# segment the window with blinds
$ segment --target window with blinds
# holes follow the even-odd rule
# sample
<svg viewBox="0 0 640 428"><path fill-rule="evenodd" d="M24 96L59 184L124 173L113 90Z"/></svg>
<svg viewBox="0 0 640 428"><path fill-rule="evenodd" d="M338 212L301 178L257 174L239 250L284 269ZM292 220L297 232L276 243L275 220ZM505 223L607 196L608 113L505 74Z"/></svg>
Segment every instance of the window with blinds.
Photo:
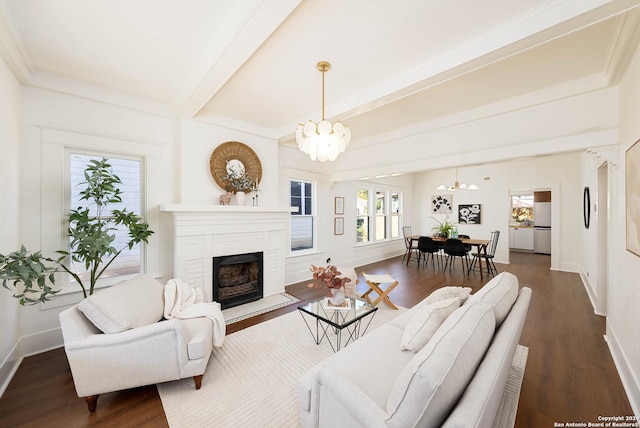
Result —
<svg viewBox="0 0 640 428"><path fill-rule="evenodd" d="M115 175L119 177L122 182L120 186L122 202L108 205L106 210L102 213L102 217L110 217L113 209L126 209L142 217L142 197L141 185L142 165L141 160L107 157ZM84 171L91 160L99 160L105 157L73 153L70 156L70 209L88 208L93 216L97 215L97 211L92 201L80 200L80 192L85 186L81 183L85 182ZM123 275L142 273L142 246L138 244L129 249L125 248L104 273L101 278L113 277ZM116 229L111 232L116 235L112 245L118 250L126 246L129 239L127 227L112 225ZM78 273L83 280L89 276L83 264L71 261L70 266L72 270Z"/></svg>

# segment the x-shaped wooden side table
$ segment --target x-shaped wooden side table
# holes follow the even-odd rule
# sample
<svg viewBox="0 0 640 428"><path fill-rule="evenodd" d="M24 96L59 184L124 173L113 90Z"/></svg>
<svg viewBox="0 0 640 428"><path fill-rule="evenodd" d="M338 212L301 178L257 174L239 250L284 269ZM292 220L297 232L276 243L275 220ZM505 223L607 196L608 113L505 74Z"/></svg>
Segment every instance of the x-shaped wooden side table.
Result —
<svg viewBox="0 0 640 428"><path fill-rule="evenodd" d="M399 283L388 274L380 275L370 275L363 272L363 275L369 287L369 289L361 296L375 308L383 299L392 309L397 310L398 308L390 299L388 295ZM373 291L380 296L371 303L369 299L369 296ZM380 286L380 284L386 284L390 284L384 291Z"/></svg>

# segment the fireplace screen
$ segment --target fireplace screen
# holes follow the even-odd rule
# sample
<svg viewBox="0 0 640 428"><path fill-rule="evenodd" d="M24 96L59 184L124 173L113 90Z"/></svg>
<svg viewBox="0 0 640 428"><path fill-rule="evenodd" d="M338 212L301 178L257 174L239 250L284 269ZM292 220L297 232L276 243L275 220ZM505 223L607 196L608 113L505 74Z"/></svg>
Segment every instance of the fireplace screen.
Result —
<svg viewBox="0 0 640 428"><path fill-rule="evenodd" d="M215 257L213 259L213 300L221 304L222 309L235 306L257 300L263 297L263 253L261 252Z"/></svg>

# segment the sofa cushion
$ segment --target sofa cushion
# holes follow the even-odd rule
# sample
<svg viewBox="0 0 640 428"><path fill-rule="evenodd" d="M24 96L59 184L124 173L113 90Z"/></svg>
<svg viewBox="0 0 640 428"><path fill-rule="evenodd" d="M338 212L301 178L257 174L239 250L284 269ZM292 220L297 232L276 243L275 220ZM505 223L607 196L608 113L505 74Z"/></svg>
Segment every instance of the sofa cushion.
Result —
<svg viewBox="0 0 640 428"><path fill-rule="evenodd" d="M401 351L398 344L404 331L389 323L387 323L366 334L328 358L323 362L321 372L327 371L338 375L343 379L353 384L376 403L381 409L385 408L389 393L395 381L405 365L413 358L415 354Z"/></svg>
<svg viewBox="0 0 640 428"><path fill-rule="evenodd" d="M99 290L79 303L78 309L99 329L105 333L116 333L158 322L163 317L164 297L164 286L153 278L145 275L140 275L132 279L123 281L106 289Z"/></svg>
<svg viewBox="0 0 640 428"><path fill-rule="evenodd" d="M430 427L439 427L453 408L467 386L487 349L495 331L495 317L491 307L482 303L462 306L447 318L424 348L415 355L398 376L390 392L386 407L389 417L386 422L393 427L421 426Z"/></svg>
<svg viewBox="0 0 640 428"><path fill-rule="evenodd" d="M471 287L450 286L446 286L438 289L433 292L426 298L422 301L426 304L431 304L436 302L440 300L447 299L454 297L459 298L461 306L466 301L472 291Z"/></svg>
<svg viewBox="0 0 640 428"><path fill-rule="evenodd" d="M409 321L415 312L419 310L426 305L434 303L437 301L453 297L459 297L461 305L466 302L472 289L469 287L445 286L434 291L426 298L414 306L408 311L398 316L389 322L402 329L405 329Z"/></svg>
<svg viewBox="0 0 640 428"><path fill-rule="evenodd" d="M516 276L508 272L502 272L491 280L475 293L469 297L466 304L473 304L478 302L482 302L491 306L495 312L496 322L496 329L500 327L517 298L519 289L518 280Z"/></svg>
<svg viewBox="0 0 640 428"><path fill-rule="evenodd" d="M460 299L456 297L440 300L428 305L422 307L415 311L405 328L401 339L401 350L416 352L423 348L447 317L453 313L460 305Z"/></svg>

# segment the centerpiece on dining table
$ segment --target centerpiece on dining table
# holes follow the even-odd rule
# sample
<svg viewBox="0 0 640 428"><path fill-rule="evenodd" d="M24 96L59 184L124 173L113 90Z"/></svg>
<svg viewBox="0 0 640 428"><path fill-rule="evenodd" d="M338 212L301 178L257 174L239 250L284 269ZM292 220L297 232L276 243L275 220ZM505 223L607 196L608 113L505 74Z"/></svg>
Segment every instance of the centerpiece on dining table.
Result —
<svg viewBox="0 0 640 428"><path fill-rule="evenodd" d="M313 274L313 278L314 282L308 284L308 287L326 287L328 290L328 298L329 302L332 306L341 307L348 303L345 300L345 296L344 287L346 283L351 282L350 278L343 276L341 272L333 265L329 265L325 267L318 267L312 264L310 270Z"/></svg>

